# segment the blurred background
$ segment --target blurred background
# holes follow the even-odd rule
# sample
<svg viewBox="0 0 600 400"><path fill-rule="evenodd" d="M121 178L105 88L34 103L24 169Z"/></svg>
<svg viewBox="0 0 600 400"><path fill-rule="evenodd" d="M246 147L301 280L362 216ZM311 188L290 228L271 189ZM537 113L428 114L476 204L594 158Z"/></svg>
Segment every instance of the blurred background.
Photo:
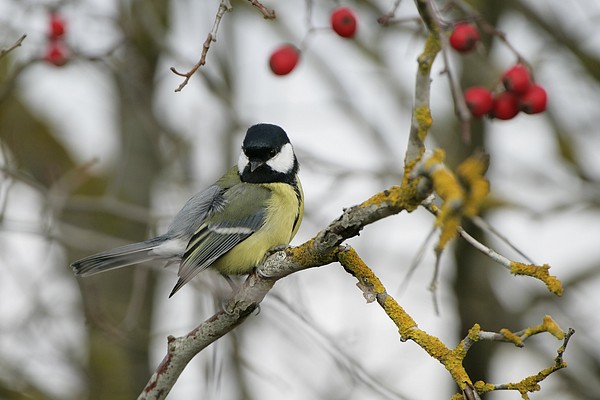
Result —
<svg viewBox="0 0 600 400"><path fill-rule="evenodd" d="M383 27L376 20L392 8L393 1L263 1L278 17L269 21L248 1L231 0L232 11L225 14L204 65L181 92L174 91L183 80L168 69L189 70L200 57L204 40L212 28L220 1L162 0L3 0L0 4L0 48L7 49L26 33L22 45L0 59L0 399L131 399L137 396L166 352L166 335L183 335L217 311L230 289L208 271L169 300L176 273L159 265L124 269L76 280L69 267L70 262L94 252L161 233L188 198L220 177L236 160L246 127L259 122L277 123L287 131L298 153L306 199L306 217L293 245L309 239L347 208L400 181L410 123L415 71L425 32L412 1L400 2L393 24ZM477 120L471 126L472 144L463 144L441 57L434 65L431 99L434 124L426 146L444 148L451 167L481 147L491 155L491 195L483 217L537 264L548 263L566 288L563 298L553 297L538 280L513 276L459 239L443 255L439 289L440 315L435 313L429 289L434 264L433 241L425 245L425 256L409 282L406 274L433 227L433 219L424 209L391 217L365 228L360 236L349 241L421 327L453 348L475 322L487 331L516 330L539 324L548 313L564 328L576 328L566 354L567 367L544 381L534 399L597 399L600 388L599 314L600 256L600 113L600 3L592 0L473 2L486 20L497 27L534 68L535 79L549 92L548 112L533 116L521 114L511 121ZM174 387L169 399L447 399L457 390L445 369L412 342L401 343L395 327L376 304L366 304L352 277L336 264L298 273L277 283L257 314L196 357ZM465 364L472 379L499 383L514 382L551 365L561 343L547 334L529 339L524 350L498 343L478 343L469 353ZM494 88L502 72L518 61L503 43L484 33L481 46L471 55L450 54L450 66L462 87L481 85ZM300 63L290 75L278 78L267 68L270 53L283 42L303 47ZM340 4L354 9L360 25L355 39L342 39L329 29L329 13ZM65 21L61 62L48 62L50 14L54 9ZM467 224L468 231L507 257L520 261L524 259L498 238ZM517 399L517 392L487 394L486 399ZM460 18L460 13L448 12L445 19Z"/></svg>

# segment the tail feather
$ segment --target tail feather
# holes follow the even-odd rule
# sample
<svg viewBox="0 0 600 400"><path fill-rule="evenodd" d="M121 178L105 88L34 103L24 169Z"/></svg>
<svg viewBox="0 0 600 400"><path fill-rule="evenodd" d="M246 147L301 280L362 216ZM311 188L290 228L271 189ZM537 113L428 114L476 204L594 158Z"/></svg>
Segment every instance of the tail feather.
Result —
<svg viewBox="0 0 600 400"><path fill-rule="evenodd" d="M152 251L164 242L164 238L158 237L147 241L130 244L112 249L86 257L71 264L72 269L76 275L87 276L106 271L131 265L156 259L164 258L164 256L158 255Z"/></svg>

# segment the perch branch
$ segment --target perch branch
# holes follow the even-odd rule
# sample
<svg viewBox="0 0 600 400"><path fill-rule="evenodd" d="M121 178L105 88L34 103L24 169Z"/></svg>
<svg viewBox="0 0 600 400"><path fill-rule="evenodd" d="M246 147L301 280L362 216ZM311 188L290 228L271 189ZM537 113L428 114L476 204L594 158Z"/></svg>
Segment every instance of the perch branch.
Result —
<svg viewBox="0 0 600 400"><path fill-rule="evenodd" d="M339 246L344 240L358 235L364 226L404 210L413 211L428 194L427 192L420 197L413 184L405 188L396 186L377 194L359 205L349 208L338 218L332 222L312 239L299 246L274 253L254 272L248 278L221 310L183 337L169 337L167 353L137 400L164 399L167 395L190 360L203 349L242 323L254 310L273 286L276 281L290 274L304 269L321 266L337 261Z"/></svg>

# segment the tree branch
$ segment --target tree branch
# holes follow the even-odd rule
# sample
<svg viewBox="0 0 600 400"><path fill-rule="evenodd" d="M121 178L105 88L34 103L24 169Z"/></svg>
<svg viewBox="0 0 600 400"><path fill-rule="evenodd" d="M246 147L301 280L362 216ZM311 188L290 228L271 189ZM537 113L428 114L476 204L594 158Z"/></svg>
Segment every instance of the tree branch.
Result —
<svg viewBox="0 0 600 400"><path fill-rule="evenodd" d="M256 7L263 15L264 19L274 19L276 18L276 14L274 10L270 10L263 5L260 1L256 0L248 0L252 6Z"/></svg>
<svg viewBox="0 0 600 400"><path fill-rule="evenodd" d="M423 51L418 58L418 69L416 78L414 106L408 144L404 162L405 169L402 184L379 193L360 204L349 208L311 239L301 245L273 253L251 274L222 309L183 337L168 336L167 353L138 398L140 400L165 398L187 365L195 355L242 323L257 307L278 280L297 271L338 262L359 280L359 285L367 301L377 301L398 327L402 340L412 340L446 367L459 387L472 398L478 398L474 386L461 364L468 349L463 340L457 348L450 349L436 337L419 329L416 323L387 292L379 280L352 248L341 245L344 241L357 235L367 225L402 211L413 212L434 190L443 201L435 222L442 232L436 250L441 253L447 243L460 232L460 218L475 216L488 190L487 181L482 177L488 164L480 157L473 157L462 163L456 175L443 165L443 152L439 151L427 159L422 159L425 152L424 141L432 124L430 105L431 67L442 46L440 42L440 23L436 21L431 0L416 0L417 8L429 31ZM199 67L203 65L211 43L216 40L217 30L224 13L232 9L229 0L222 0L212 30L206 39L200 61L187 73L173 72L186 78L176 91L180 91ZM511 263L511 273L535 275L522 264ZM473 342L481 339L472 330L467 338ZM266 16L258 1L248 0ZM504 338L512 338L507 330Z"/></svg>
<svg viewBox="0 0 600 400"><path fill-rule="evenodd" d="M203 44L203 48L200 59L187 73L179 72L175 67L171 67L170 70L177 75L184 77L184 80L174 92L180 92L188 83L190 79L198 69L206 63L206 58L212 42L216 42L217 38L217 32L225 12L233 10L229 0L221 0L212 29L208 34L206 39Z"/></svg>
<svg viewBox="0 0 600 400"><path fill-rule="evenodd" d="M168 340L168 349L167 353L138 398L138 400L156 400L165 398L190 360L203 349L241 324L256 308L273 286L276 281L292 273L309 268L321 266L338 261L337 255L340 250L339 246L344 240L356 236L364 226L405 210L412 212L429 193L421 194L422 198L414 198L418 192L411 186L405 189L395 186L372 197L361 204L350 208L312 239L299 246L272 254L248 278L221 310L186 335L178 338L170 336Z"/></svg>
<svg viewBox="0 0 600 400"><path fill-rule="evenodd" d="M419 328L416 322L397 302L393 297L388 294L383 284L352 248L348 246L340 250L337 255L339 261L347 272L353 275L358 281L357 285L362 292L367 302L377 302L396 325L402 341L411 340L444 366L462 391L451 399L478 399L478 394L496 390L516 390L526 399L527 393L539 390L539 383L555 371L566 367L563 357L569 338L575 333L571 328L567 333L563 332L550 316L545 316L542 324L513 333L507 329L503 329L498 333L481 331L478 324L469 330L467 337L460 342L455 348L451 349L444 344L440 339ZM480 381L472 383L463 365L463 361L472 345L481 340L488 340L510 342L521 348L526 339L541 332L546 332L563 341L563 345L559 348L553 365L542 370L534 376L526 378L517 383L512 383L497 385L490 384Z"/></svg>
<svg viewBox="0 0 600 400"><path fill-rule="evenodd" d="M430 102L431 74L431 69L437 55L441 49L438 30L431 17L427 0L415 0L421 18L425 23L429 31L423 51L418 57L418 66L415 84L415 94L409 139L404 161L405 171L405 180L415 165L420 159L425 151L424 141L433 122L431 117Z"/></svg>
<svg viewBox="0 0 600 400"><path fill-rule="evenodd" d="M27 36L26 34L23 34L13 45L5 49L0 49L0 58L4 57L6 55L17 48L20 47Z"/></svg>

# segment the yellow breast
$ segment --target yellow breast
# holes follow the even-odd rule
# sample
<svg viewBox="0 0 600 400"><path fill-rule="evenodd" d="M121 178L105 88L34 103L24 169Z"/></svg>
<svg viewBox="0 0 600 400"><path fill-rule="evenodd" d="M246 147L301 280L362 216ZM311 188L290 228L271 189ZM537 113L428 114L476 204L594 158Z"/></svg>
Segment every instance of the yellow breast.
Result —
<svg viewBox="0 0 600 400"><path fill-rule="evenodd" d="M298 182L299 197L290 185L282 183L269 183L260 185L270 190L272 194L267 204L266 218L263 226L257 231L221 257L211 266L226 275L245 274L250 272L253 268L261 262L268 250L274 247L289 244L299 228L303 215L303 197L302 188Z"/></svg>

